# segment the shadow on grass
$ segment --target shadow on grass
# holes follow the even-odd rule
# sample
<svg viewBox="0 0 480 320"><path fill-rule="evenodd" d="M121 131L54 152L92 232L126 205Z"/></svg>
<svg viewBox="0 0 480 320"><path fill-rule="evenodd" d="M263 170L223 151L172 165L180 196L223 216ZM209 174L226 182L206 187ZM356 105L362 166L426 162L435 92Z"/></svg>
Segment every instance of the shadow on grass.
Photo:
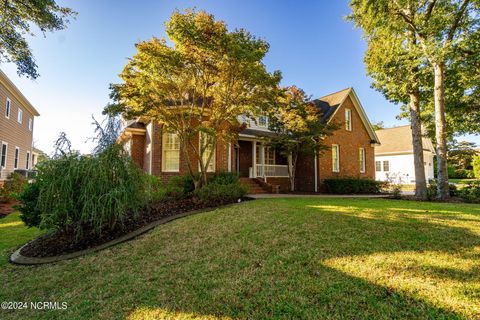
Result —
<svg viewBox="0 0 480 320"><path fill-rule="evenodd" d="M469 307L478 292L475 287L466 288L463 294L457 293L453 300L462 302L461 308L438 295L435 285L424 287L421 279L430 276L470 284L478 281L477 269L449 268L449 256L454 255L463 261L479 258L472 250L480 245L480 238L473 228L480 228L461 221L453 225L435 223L418 216L383 210L361 202L350 201L348 205L312 201L294 202L280 206L275 200L251 202L241 207L229 208L183 219L158 228L136 240L108 250L76 260L34 268L12 267L0 276L5 288L0 294L0 300L68 301L69 309L62 311L44 311L44 318L88 319L93 318L143 319L172 318L212 318L216 317L260 319L270 318L335 319L458 319L477 316L475 306ZM31 310L8 312L4 318L34 319L38 314ZM406 282L395 282L397 273L419 278L421 294L416 294L417 287ZM442 265L430 265L423 258L426 251L434 259L436 253L442 254ZM386 285L368 276L368 267L374 267L379 277L394 279ZM399 265L395 263L397 256L409 263L412 256L417 258L412 265ZM375 260L376 255L388 257L390 264L377 266L384 260ZM360 268L365 269L364 273L355 273Z"/></svg>

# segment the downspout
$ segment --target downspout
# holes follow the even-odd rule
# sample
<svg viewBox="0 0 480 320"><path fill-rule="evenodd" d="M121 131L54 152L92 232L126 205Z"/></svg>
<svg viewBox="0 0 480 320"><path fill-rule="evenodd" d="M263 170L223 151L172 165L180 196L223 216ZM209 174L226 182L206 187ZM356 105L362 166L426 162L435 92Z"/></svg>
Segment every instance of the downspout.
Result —
<svg viewBox="0 0 480 320"><path fill-rule="evenodd" d="M317 152L315 152L314 163L314 179L315 177L314 189L315 191L313 192L317 193L318 191L318 167L317 160L318 162Z"/></svg>
<svg viewBox="0 0 480 320"><path fill-rule="evenodd" d="M150 176L152 174L152 170L153 154L153 144L154 146L153 139L153 131L154 127L153 126L153 122L151 121L149 125L150 127L149 133L150 137L149 136L150 144L150 151L149 168L149 172Z"/></svg>

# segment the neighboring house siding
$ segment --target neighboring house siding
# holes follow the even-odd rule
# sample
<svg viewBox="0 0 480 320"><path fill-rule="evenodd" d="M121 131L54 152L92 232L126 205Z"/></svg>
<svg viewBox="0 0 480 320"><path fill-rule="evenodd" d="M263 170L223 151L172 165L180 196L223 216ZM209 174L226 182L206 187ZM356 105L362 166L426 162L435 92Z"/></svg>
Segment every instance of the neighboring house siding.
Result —
<svg viewBox="0 0 480 320"><path fill-rule="evenodd" d="M25 169L27 152L31 155L32 153L33 128L29 130L29 119L32 119L33 123L33 127L35 122L33 114L25 107L21 103L9 89L0 82L0 142L7 142L8 144L7 160L6 167L2 176L1 179L5 178L5 173L8 173L14 170L14 164L15 148L18 147L20 151L19 158L18 169ZM9 119L5 117L7 96L10 100L10 115ZM17 121L19 107L23 111L22 119L22 124Z"/></svg>
<svg viewBox="0 0 480 320"><path fill-rule="evenodd" d="M385 155L378 155L375 157L375 161L380 161L380 171L376 171L376 179L380 181L386 181L392 179L395 183L410 184L415 183L415 172L413 154L408 152L407 154ZM429 152L424 152L424 159L425 165L424 167L427 181L433 179L434 179L434 171L433 154ZM388 171L384 171L384 162L388 160Z"/></svg>

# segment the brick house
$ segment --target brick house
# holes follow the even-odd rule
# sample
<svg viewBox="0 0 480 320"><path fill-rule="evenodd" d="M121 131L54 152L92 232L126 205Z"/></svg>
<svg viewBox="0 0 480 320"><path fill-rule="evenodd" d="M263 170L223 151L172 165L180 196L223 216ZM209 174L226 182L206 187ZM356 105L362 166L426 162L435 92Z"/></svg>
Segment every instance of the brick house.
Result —
<svg viewBox="0 0 480 320"><path fill-rule="evenodd" d="M353 88L348 88L326 96L314 101L322 115L321 121L325 123L333 122L338 124L338 129L322 142L327 148L315 156L307 156L299 157L296 172L296 190L307 192L324 192L322 181L327 178L338 177L356 177L375 178L374 147L379 141ZM288 172L288 159L281 156L268 146L268 141L275 133L268 130L268 117L259 117L256 122L240 116L239 121L247 124L247 128L240 132L236 143L218 143L209 168L210 172L223 171L238 172L243 183L247 184L255 192L287 192L289 187ZM119 139L124 142L134 161L148 173L156 175L165 180L174 175L188 174L188 170L180 149L180 143L174 134L163 132L162 126L151 121L137 120L128 122ZM199 138L195 137L194 143L199 143Z"/></svg>
<svg viewBox="0 0 480 320"><path fill-rule="evenodd" d="M34 119L39 113L5 74L0 69L0 185L7 178L10 173L17 169L26 169L28 170L32 168L32 162L33 150L32 145L33 137Z"/></svg>

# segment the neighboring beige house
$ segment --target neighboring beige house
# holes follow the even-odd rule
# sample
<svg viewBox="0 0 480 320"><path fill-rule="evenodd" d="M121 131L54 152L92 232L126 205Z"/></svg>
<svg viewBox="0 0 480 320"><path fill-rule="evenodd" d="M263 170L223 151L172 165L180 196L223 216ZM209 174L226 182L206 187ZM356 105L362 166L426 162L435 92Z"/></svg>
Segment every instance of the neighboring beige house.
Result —
<svg viewBox="0 0 480 320"><path fill-rule="evenodd" d="M32 168L32 158L33 150L32 146L34 123L34 118L40 114L37 111L7 76L0 69L0 184L7 178L10 173L17 169L26 169L28 170Z"/></svg>
<svg viewBox="0 0 480 320"><path fill-rule="evenodd" d="M387 129L377 130L376 133L380 141L381 145L375 148L375 164L376 180L384 181L391 180L404 184L412 184L416 182L415 173L411 127L407 125ZM428 137L423 137L422 144L423 144L424 166L426 178L428 180L434 179L434 161L435 151L431 141Z"/></svg>

